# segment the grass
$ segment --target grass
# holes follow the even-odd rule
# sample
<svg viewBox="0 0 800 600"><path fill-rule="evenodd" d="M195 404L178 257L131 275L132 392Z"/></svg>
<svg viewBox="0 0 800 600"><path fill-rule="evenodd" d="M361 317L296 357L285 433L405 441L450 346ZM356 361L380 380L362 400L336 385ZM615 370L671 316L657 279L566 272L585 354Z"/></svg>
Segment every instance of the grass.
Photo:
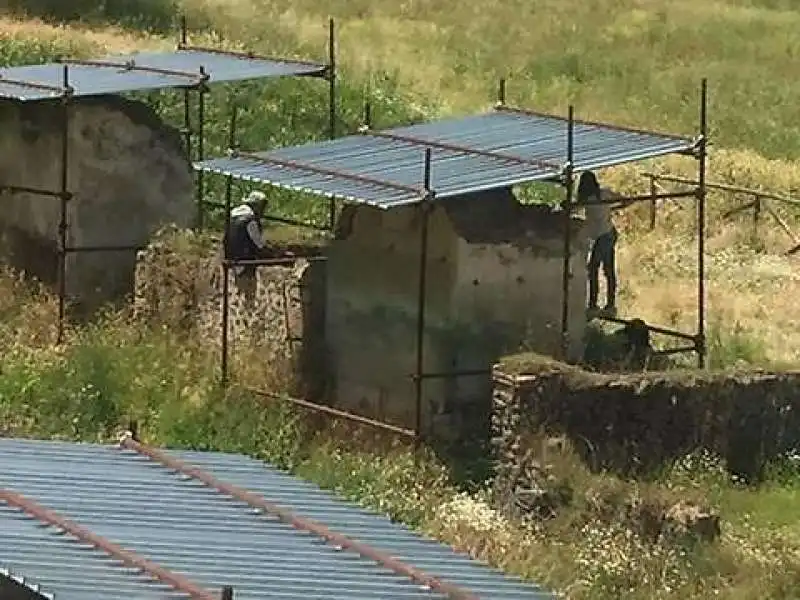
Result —
<svg viewBox="0 0 800 600"><path fill-rule="evenodd" d="M410 450L400 444L376 449L372 436L339 423L315 423L281 403L265 403L235 388L223 395L213 375L216 357L201 349L192 350L170 330L148 331L123 314L111 314L84 330L73 332L70 344L60 349L19 336L31 314L28 309L42 306L43 297L17 286L13 308L4 300L2 334L3 371L0 375L0 432L10 435L111 442L130 419L137 419L145 441L154 445L242 452L267 460L517 574L564 590L570 598L787 598L800 582L800 533L790 511L797 496L797 477L788 471L760 489L746 489L731 481L718 461L703 455L688 457L651 482L623 481L609 474L591 474L567 448L541 458L557 475L557 485L573 489L574 502L550 521L516 522L493 509L490 492L478 489L466 494L454 483L448 470L429 455L416 467ZM624 507L664 507L680 500L692 500L719 510L723 518L723 538L712 546L667 540L651 543L635 533L638 521Z"/></svg>
<svg viewBox="0 0 800 600"><path fill-rule="evenodd" d="M490 509L487 492L462 493L444 467L429 457L418 471L404 447L376 450L374 442L337 424L323 429L280 404L264 404L241 392L221 393L213 376L216 357L165 330L144 329L124 313L110 315L85 329L74 331L67 347L52 348L54 299L4 273L0 279L0 434L109 440L129 418L137 418L149 443L246 452L282 466L405 521L508 570L558 588L573 598L791 598L800 587L800 534L792 512L800 479L789 463L777 468L771 482L755 490L741 487L710 457L691 457L648 484L590 473L568 452L550 459L575 492L575 503L549 523L514 523ZM491 6L469 0L458 5L439 0L385 1L183 0L200 41L235 40L263 52L323 57L328 14L337 17L343 71L341 133L355 129L365 94L369 94L377 121L387 124L443 113L461 113L485 108L493 99L496 78L507 75L512 102L560 112L573 101L580 116L691 133L697 118L697 89L701 76L710 78L713 149L709 175L715 180L785 193L800 188L800 147L796 142L798 80L791 69L800 48L800 15L790 0L710 1L602 0L596 3L510 0ZM774 227L753 245L745 222L720 218L735 199L712 193L710 205L709 272L710 342L713 365L796 363L800 357L797 297L800 285L793 262L779 253L788 243ZM663 210L656 231L646 231L646 210L642 206L623 215L619 264L625 312L668 326L692 329L694 306L692 212L686 209ZM215 89L210 106L209 153L224 148L226 111L233 98L247 107L241 116L242 147L253 149L317 138L325 129L325 89L317 82L303 80ZM51 26L40 20L0 20L0 63L35 62L60 54L88 55L142 47L169 47L173 41L114 26ZM724 535L718 544L709 546L643 541L627 517L599 510L609 504L668 503L689 497L720 510ZM324 208L284 193L277 198L282 211L297 218L323 218ZM623 190L643 190L645 182L629 167L608 171L603 179ZM181 108L174 95L161 94L150 97L169 118L178 118ZM646 166L691 176L690 161L674 159ZM153 25L131 13L117 17L120 24ZM781 207L782 214L796 226L797 213Z"/></svg>

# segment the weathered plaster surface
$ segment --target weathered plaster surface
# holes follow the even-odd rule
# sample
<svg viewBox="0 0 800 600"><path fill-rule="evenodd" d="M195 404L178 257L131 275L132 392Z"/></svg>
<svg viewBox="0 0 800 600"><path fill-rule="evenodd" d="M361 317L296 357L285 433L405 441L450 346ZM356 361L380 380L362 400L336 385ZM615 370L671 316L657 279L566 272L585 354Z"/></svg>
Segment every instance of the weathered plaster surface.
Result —
<svg viewBox="0 0 800 600"><path fill-rule="evenodd" d="M68 190L74 195L68 206L68 246L145 245L155 230L168 222L187 227L193 218L192 173L177 131L166 126L150 108L139 102L109 96L77 100L70 106L69 133ZM0 102L0 183L60 191L62 142L61 107L56 103L25 103ZM57 277L56 254L61 206L58 199L35 194L1 194L0 226L5 242L5 256L10 263L47 283L54 283ZM67 259L67 293L72 301L92 306L132 292L135 266L135 251L70 254Z"/></svg>

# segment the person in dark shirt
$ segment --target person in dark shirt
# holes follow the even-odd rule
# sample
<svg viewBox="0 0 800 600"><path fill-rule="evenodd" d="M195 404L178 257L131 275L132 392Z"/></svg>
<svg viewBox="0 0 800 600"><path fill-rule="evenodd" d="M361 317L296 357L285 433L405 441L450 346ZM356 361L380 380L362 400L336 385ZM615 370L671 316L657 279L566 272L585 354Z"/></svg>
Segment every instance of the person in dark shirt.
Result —
<svg viewBox="0 0 800 600"><path fill-rule="evenodd" d="M240 205L232 209L230 215L230 227L225 233L223 244L226 259L236 261L256 260L265 256L266 246L263 236L261 221L267 208L267 200L264 192L252 191ZM258 268L254 265L235 265L233 269L237 287L249 301L254 299L257 283L256 273Z"/></svg>

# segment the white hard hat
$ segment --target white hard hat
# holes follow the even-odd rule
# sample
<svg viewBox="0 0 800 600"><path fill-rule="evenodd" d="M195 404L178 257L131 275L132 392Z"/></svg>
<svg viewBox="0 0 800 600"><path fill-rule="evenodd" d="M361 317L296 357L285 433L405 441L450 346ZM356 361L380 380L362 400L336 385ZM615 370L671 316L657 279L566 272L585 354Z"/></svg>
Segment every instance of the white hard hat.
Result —
<svg viewBox="0 0 800 600"><path fill-rule="evenodd" d="M266 195L260 191L252 191L245 197L244 203L248 205L264 205L267 201Z"/></svg>

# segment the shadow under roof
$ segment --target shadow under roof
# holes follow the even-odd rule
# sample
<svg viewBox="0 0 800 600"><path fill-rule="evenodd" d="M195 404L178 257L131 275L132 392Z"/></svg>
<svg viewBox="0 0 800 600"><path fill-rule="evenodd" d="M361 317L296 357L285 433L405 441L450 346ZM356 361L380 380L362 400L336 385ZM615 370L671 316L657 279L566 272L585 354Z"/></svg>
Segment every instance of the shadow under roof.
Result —
<svg viewBox="0 0 800 600"><path fill-rule="evenodd" d="M0 68L0 97L29 102L57 98L63 94L65 65L67 67L68 83L73 89L73 96L91 96L139 91L196 87L201 81L201 66L208 76L207 83L240 81L287 76L320 76L326 73L328 66L311 62L267 57L202 48L187 48L166 52L146 52L123 55L115 55L89 60L66 60L53 63Z"/></svg>
<svg viewBox="0 0 800 600"><path fill-rule="evenodd" d="M145 558L217 595L225 584L233 587L236 600L327 598L331 600L421 600L444 597L373 561L349 551L340 551L313 534L301 531L193 478L178 473L131 450L104 445L0 439L0 490L10 490L26 497L118 545ZM244 456L224 453L171 451L167 453L211 474L216 478L258 494L297 515L320 522L333 531L376 548L420 570L471 591L483 600L552 600L555 595L456 552L445 545L423 537L388 518L342 500L316 486ZM86 600L118 598L156 599L189 597L115 561L101 550L8 506L0 497L0 569L6 569L59 600Z"/></svg>
<svg viewBox="0 0 800 600"><path fill-rule="evenodd" d="M567 160L568 119L523 110L503 107L484 114L459 118L452 118L375 132L370 131L337 139L255 153L241 154L195 162L195 169L303 192L386 208L419 202L422 198L425 147L431 148L431 187L437 198L446 198L538 181L552 180L559 177ZM675 153L689 153L695 144L690 138L576 120L574 124L574 172L598 169Z"/></svg>

